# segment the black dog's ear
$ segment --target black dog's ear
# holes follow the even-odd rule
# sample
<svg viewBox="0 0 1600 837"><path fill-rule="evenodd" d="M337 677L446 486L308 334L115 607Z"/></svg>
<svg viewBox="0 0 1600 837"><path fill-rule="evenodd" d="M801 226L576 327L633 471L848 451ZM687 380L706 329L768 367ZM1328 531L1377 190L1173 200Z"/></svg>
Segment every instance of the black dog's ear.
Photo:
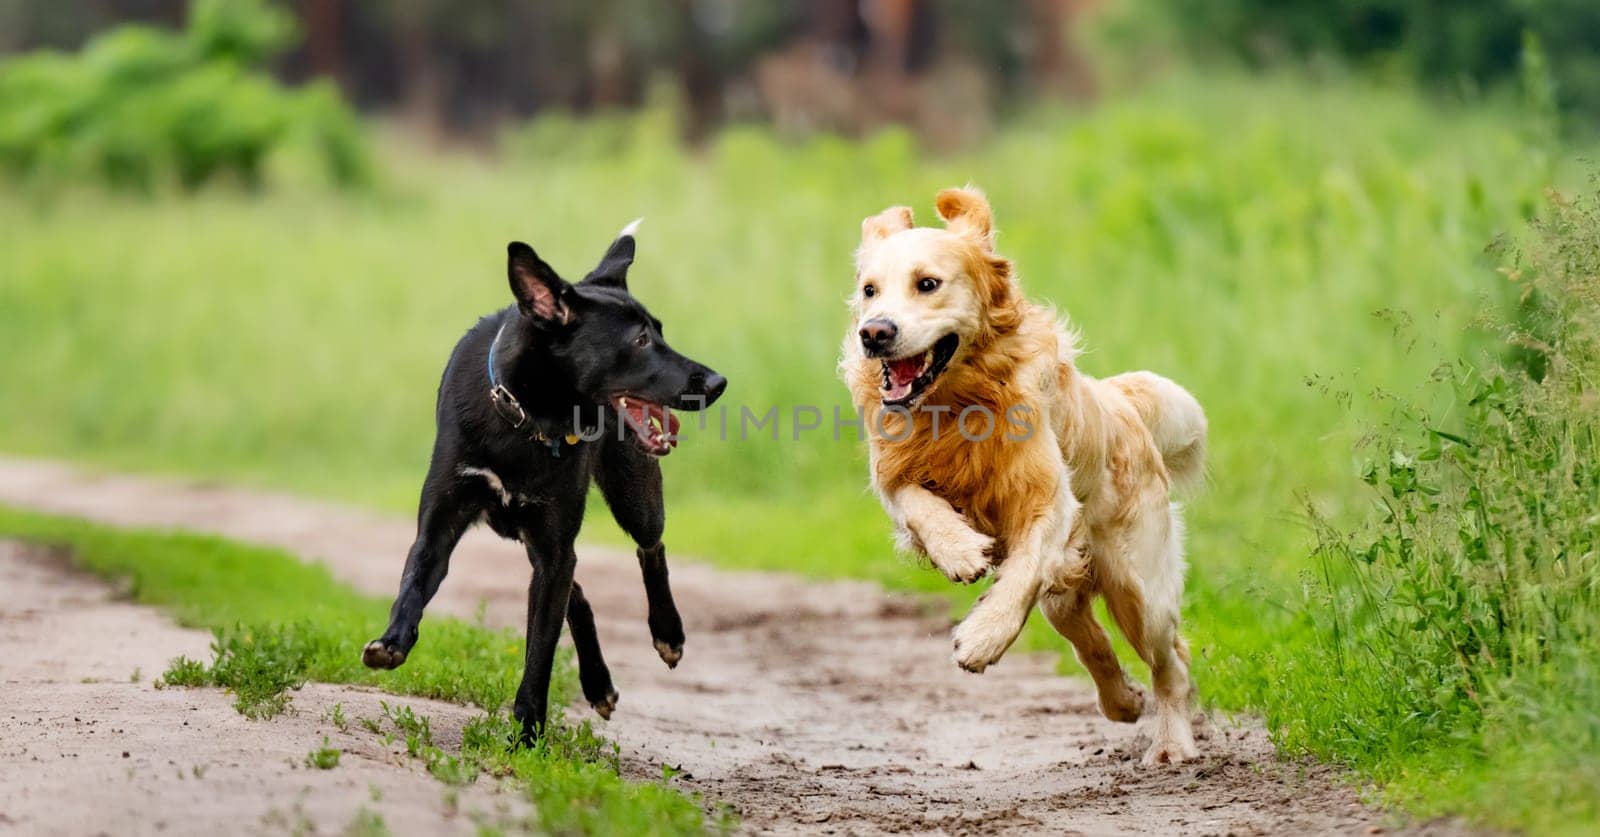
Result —
<svg viewBox="0 0 1600 837"><path fill-rule="evenodd" d="M511 288L522 313L538 323L566 325L572 316L568 301L572 287L559 277L554 270L538 256L530 246L522 242L513 242L508 245L508 272Z"/></svg>
<svg viewBox="0 0 1600 837"><path fill-rule="evenodd" d="M635 233L642 219L636 219L625 227L618 235L597 267L584 278L583 282L595 285L618 288L626 291L627 273L635 257Z"/></svg>

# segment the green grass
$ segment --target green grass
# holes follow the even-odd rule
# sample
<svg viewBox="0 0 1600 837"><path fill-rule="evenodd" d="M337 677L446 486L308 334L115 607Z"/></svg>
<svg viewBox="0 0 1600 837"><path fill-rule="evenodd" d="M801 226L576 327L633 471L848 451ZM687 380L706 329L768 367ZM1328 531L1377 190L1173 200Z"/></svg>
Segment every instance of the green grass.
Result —
<svg viewBox="0 0 1600 837"><path fill-rule="evenodd" d="M1373 433L1362 474L1375 506L1357 523L1335 522L1314 511L1322 576L1306 610L1315 623L1317 642L1281 671L1275 694L1259 701L1277 711L1277 734L1288 746L1348 762L1386 781L1389 795L1425 813L1462 812L1495 825L1544 833L1593 833L1600 824L1600 684L1595 666L1600 630L1600 421L1595 410L1600 358L1600 194L1575 201L1558 197L1530 235L1519 239L1505 271L1521 292L1512 316L1488 319L1506 339L1500 350L1446 363L1419 399L1406 393L1387 396L1391 415Z"/></svg>
<svg viewBox="0 0 1600 837"><path fill-rule="evenodd" d="M614 747L597 738L587 723L567 723L559 711L577 692L570 652L563 648L551 689L552 719L548 734L535 748L509 749L515 723L505 711L522 671L522 642L516 635L446 618L431 618L422 642L404 666L392 672L372 672L359 662L362 644L386 624L385 603L358 594L333 579L323 567L305 563L281 551L196 535L120 530L0 507L0 536L68 547L76 563L104 577L127 580L133 600L169 611L182 625L215 630L214 659L210 664L178 658L161 679L165 687L220 685L235 693L241 713L261 719L283 711L297 687L307 681L365 684L393 693L475 704L487 711L464 729L462 751L452 756L433 745L427 719L400 705L386 707L391 724L407 738L408 749L441 781L461 785L485 772L512 777L534 805L536 829L545 833L696 834L708 825L697 800L659 783L628 783L618 776ZM326 770L338 765L339 751L324 746L309 753L307 763Z"/></svg>
<svg viewBox="0 0 1600 837"><path fill-rule="evenodd" d="M0 425L8 451L79 459L114 467L221 477L411 513L430 449L435 384L450 346L478 315L505 304L504 243L523 238L570 276L590 268L618 227L645 215L631 287L665 321L672 344L729 376L727 403L784 412L780 441L695 430L667 462L669 548L730 566L868 578L899 588L948 592L940 577L890 553L887 521L866 489L863 446L817 431L791 442L789 412L798 404L830 410L847 399L834 373L860 219L890 204L911 203L926 224L937 188L971 182L986 188L997 210L1001 250L1017 261L1027 293L1068 310L1087 338L1086 372L1155 368L1192 388L1211 415L1211 487L1191 506L1189 623L1202 697L1213 706L1264 712L1282 730L1275 690L1319 640L1306 585L1316 570L1302 496L1337 522L1357 519L1366 506L1351 450L1373 410L1359 395L1425 381L1440 357L1463 357L1492 339L1473 327L1478 312L1510 293L1484 246L1532 217L1568 158L1541 143L1548 132L1509 106L1438 107L1409 92L1360 84L1215 77L1164 83L1082 112L1029 113L977 152L932 158L894 131L858 143L829 138L789 145L756 128L732 128L701 153L683 152L656 114L606 125L602 139L575 125L549 125L518 138L500 161L420 155L390 144L383 155L388 184L368 198L294 189L255 197L214 189L190 199L144 202L95 192L61 195L46 203L0 195L0 331L27 351L0 353ZM1034 619L1022 647L1064 648ZM597 511L586 535L618 541L616 529Z"/></svg>

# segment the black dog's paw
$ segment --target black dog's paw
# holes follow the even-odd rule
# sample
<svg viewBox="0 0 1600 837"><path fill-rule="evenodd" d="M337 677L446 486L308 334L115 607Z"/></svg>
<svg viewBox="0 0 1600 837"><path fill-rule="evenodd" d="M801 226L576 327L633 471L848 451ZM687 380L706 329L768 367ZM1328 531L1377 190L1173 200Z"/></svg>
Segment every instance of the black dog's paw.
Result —
<svg viewBox="0 0 1600 837"><path fill-rule="evenodd" d="M603 664L585 667L580 663L580 680L584 698L602 718L609 719L618 701L618 694L614 687L609 672Z"/></svg>
<svg viewBox="0 0 1600 837"><path fill-rule="evenodd" d="M613 689L608 692L604 698L598 701L591 701L591 705L596 712L605 720L609 720L616 707L620 695Z"/></svg>
<svg viewBox="0 0 1600 837"><path fill-rule="evenodd" d="M362 659L365 666L375 669L395 669L405 662L407 656L406 652L380 639L368 643L363 650Z"/></svg>
<svg viewBox="0 0 1600 837"><path fill-rule="evenodd" d="M663 661L671 668L675 668L682 657L685 640L685 632L680 618L674 609L669 607L661 610L652 610L649 619L650 630L654 647Z"/></svg>
<svg viewBox="0 0 1600 837"><path fill-rule="evenodd" d="M683 654L683 646L681 642L677 644L671 644L658 639L654 641L654 646L662 660L671 668L675 668Z"/></svg>

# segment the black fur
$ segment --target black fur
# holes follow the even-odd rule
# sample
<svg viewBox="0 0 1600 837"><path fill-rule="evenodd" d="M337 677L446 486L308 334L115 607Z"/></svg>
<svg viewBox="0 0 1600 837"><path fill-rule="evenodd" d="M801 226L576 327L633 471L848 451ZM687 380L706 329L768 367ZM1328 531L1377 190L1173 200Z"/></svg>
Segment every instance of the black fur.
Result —
<svg viewBox="0 0 1600 837"><path fill-rule="evenodd" d="M480 320L457 344L446 367L436 403L437 436L419 507L417 537L409 553L387 631L364 648L363 663L376 669L401 666L417 641L421 613L444 579L452 551L468 527L483 519L501 536L523 542L534 571L530 587L524 674L513 706L526 743L542 733L554 651L564 617L574 638L584 696L603 715L608 717L617 697L602 657L590 606L574 581L575 547L591 479L596 480L619 525L636 541L649 604L649 626L659 654L675 666L685 638L671 594L661 537L665 519L657 455L670 451L670 443L655 434L650 417L670 433L665 407L701 410L719 397L727 382L720 375L672 350L662 338L661 325L627 290L626 281L636 243L628 230L611 245L600 265L578 284L566 283L523 242L508 246L508 275L516 304ZM496 380L512 397L495 403L488 365L492 345ZM643 403L645 421L625 420L619 405Z"/></svg>

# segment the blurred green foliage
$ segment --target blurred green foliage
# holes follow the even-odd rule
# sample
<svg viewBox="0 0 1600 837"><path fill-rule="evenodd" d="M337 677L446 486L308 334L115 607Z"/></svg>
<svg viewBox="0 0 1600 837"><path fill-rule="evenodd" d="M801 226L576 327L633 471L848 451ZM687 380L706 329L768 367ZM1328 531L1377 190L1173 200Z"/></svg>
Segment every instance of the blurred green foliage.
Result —
<svg viewBox="0 0 1600 837"><path fill-rule="evenodd" d="M332 85L323 81L299 90L287 90L261 69L266 61L292 44L296 36L293 22L283 11L256 0L195 0L187 28L180 33L142 25L124 25L94 38L77 54L40 51L0 63L0 168L23 180L54 182L90 180L144 192L171 181L189 190L227 174L250 186L260 184L267 156L292 139L314 147L330 180L342 186L359 185L369 178L369 154L361 127Z"/></svg>
<svg viewBox="0 0 1600 837"><path fill-rule="evenodd" d="M1204 48L1221 49L1261 65L1328 55L1393 69L1407 76L1449 87L1485 87L1514 80L1521 65L1525 32L1543 44L1562 108L1600 118L1600 4L1587 0L1263 0L1162 0L1163 16L1188 43Z"/></svg>

